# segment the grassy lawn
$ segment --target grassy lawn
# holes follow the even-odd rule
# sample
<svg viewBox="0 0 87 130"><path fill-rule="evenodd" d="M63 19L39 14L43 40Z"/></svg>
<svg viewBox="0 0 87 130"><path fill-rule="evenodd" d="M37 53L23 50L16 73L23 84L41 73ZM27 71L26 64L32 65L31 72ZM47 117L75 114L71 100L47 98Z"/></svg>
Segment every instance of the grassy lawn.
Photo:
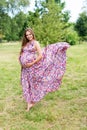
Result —
<svg viewBox="0 0 87 130"><path fill-rule="evenodd" d="M87 130L87 43L85 43L78 45L72 46L68 49L67 54L67 63L66 72L63 78L62 84L60 90L52 93L50 93L47 95L28 112L25 111L26 105L26 104L22 97L22 88L20 85L20 66L18 60L18 56L20 48L20 44L16 43L11 44L5 43L4 44L0 44L0 130Z"/></svg>

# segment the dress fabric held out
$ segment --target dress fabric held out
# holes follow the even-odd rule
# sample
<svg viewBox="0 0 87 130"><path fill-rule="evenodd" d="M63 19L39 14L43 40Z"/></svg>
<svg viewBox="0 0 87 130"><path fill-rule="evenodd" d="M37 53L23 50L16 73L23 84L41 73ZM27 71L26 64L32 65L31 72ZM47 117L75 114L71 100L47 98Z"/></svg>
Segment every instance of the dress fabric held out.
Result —
<svg viewBox="0 0 87 130"><path fill-rule="evenodd" d="M64 74L66 67L66 51L69 46L69 44L65 42L60 42L58 43L57 43L49 45L42 49L42 53L43 57L38 63L36 63L32 66L28 68L23 68L21 72L21 83L23 90L23 94L26 101L27 102L37 102L41 100L46 94L53 91L58 90L58 89L61 84L62 78ZM36 53L37 53L34 47L34 41L30 43L32 44L27 44L26 47L23 48L23 52L19 59L22 65L26 64L26 62L32 62L35 58L36 60Z"/></svg>

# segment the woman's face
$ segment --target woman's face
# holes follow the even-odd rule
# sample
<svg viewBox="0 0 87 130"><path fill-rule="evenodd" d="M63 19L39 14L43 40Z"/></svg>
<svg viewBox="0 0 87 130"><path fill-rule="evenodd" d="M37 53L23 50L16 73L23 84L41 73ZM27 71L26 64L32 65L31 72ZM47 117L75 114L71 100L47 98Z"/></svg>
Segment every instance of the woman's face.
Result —
<svg viewBox="0 0 87 130"><path fill-rule="evenodd" d="M26 32L26 37L29 41L33 40L33 36L31 32L27 31Z"/></svg>

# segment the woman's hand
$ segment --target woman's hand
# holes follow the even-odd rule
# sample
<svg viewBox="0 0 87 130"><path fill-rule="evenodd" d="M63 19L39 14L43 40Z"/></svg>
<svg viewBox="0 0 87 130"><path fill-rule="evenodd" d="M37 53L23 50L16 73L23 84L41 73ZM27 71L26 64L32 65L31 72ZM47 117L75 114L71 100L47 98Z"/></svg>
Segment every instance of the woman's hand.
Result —
<svg viewBox="0 0 87 130"><path fill-rule="evenodd" d="M34 64L32 63L26 63L27 64L23 65L23 68L28 68L32 66Z"/></svg>
<svg viewBox="0 0 87 130"><path fill-rule="evenodd" d="M28 68L35 64L36 60L34 60L30 63L27 62L25 65L22 65L23 68Z"/></svg>

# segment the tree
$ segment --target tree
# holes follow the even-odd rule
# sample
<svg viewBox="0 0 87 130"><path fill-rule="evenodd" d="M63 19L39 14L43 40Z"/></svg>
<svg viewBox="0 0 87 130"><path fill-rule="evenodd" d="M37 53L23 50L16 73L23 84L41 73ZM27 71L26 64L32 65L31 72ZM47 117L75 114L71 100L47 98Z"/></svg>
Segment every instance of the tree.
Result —
<svg viewBox="0 0 87 130"><path fill-rule="evenodd" d="M21 15L21 10L25 9L25 7L29 6L29 0L0 0L0 36L4 36L6 38L4 39L11 40L16 40L19 38L17 37L21 34L17 34L21 32L19 30L21 29L24 23L23 17L25 17ZM15 18L14 18L16 14L20 15L18 17L20 18L19 23L19 25L18 24ZM20 29L18 28L20 27ZM20 26L21 25L21 28Z"/></svg>
<svg viewBox="0 0 87 130"><path fill-rule="evenodd" d="M22 12L20 12L13 18L13 22L14 20L16 24L15 26L16 30L15 28L15 34L17 39L16 40L20 39L22 36L22 29L26 20L27 16L27 15Z"/></svg>
<svg viewBox="0 0 87 130"><path fill-rule="evenodd" d="M23 11L24 8L28 6L29 6L29 1L31 0L0 0L0 7L4 12L9 13L15 14L16 13L20 11Z"/></svg>
<svg viewBox="0 0 87 130"><path fill-rule="evenodd" d="M26 25L30 26L28 27L33 27L34 30L37 38L39 41L44 43L45 44L49 44L60 41L64 41L65 39L65 31L67 27L67 25L66 21L68 21L67 19L65 22L65 17L62 11L64 8L64 3L61 2L61 0L49 0L38 2L38 0L37 0L35 4L36 5L35 8L34 12L29 12L29 17L28 21Z"/></svg>
<svg viewBox="0 0 87 130"><path fill-rule="evenodd" d="M82 12L76 22L75 28L82 40L87 40L87 13L86 12Z"/></svg>
<svg viewBox="0 0 87 130"><path fill-rule="evenodd" d="M6 34L7 35L6 39L9 39L9 35L11 32L11 18L8 14L1 11L0 14L0 35L2 35L1 39L5 38Z"/></svg>

